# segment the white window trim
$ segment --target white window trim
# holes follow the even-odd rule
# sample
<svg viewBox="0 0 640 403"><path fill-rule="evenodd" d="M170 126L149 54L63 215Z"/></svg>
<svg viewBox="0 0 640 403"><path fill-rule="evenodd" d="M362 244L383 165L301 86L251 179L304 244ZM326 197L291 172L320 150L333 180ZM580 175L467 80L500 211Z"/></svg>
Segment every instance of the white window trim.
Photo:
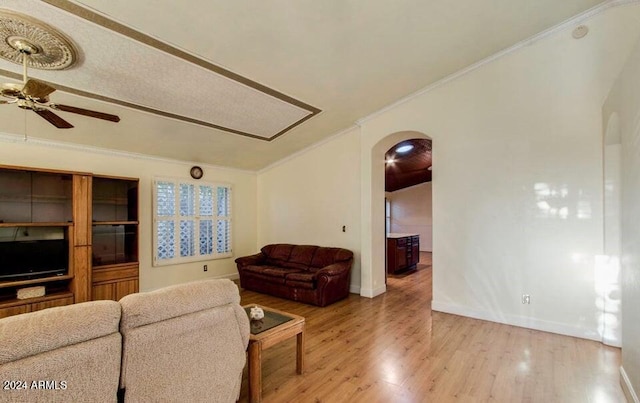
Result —
<svg viewBox="0 0 640 403"><path fill-rule="evenodd" d="M153 194L152 201L152 220L153 224L152 233L153 242L152 249L153 254L152 261L153 266L165 266L185 263L229 258L233 257L233 187L231 183L187 180L181 178L159 177L154 177L152 187ZM195 227L196 251L196 255L184 257L180 256L180 232L179 221L185 218L180 216L179 207L179 200L180 194L179 189L181 184L185 184L197 186L212 186L214 193L214 215L210 217L213 221L213 254L207 255L200 255L199 242L200 228L198 224L200 219L199 215L194 216L196 223ZM169 182L174 183L176 191L175 194L175 205L174 228L175 234L174 257L170 259L158 259L158 236L157 225L159 218L157 214L157 182ZM225 253L217 253L217 232L216 228L217 222L224 220L229 221L229 235L230 251ZM218 187L224 187L229 189L229 205L230 213L228 218L215 215L217 212L217 202L216 191ZM195 205L196 203L196 212L199 212L199 202L198 192L196 189Z"/></svg>

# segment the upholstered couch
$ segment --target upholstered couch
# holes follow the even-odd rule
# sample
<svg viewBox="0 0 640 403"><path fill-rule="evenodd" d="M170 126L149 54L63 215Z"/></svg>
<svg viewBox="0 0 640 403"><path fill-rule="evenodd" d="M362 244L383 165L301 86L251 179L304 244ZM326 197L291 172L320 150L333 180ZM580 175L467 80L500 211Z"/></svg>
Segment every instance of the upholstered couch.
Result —
<svg viewBox="0 0 640 403"><path fill-rule="evenodd" d="M123 339L123 355L120 385L125 391L125 401L140 402L174 401L179 402L234 402L239 396L250 331L247 314L240 305L238 287L231 280L208 280L168 287L151 292L128 295L121 299L122 313L120 329Z"/></svg>
<svg viewBox="0 0 640 403"><path fill-rule="evenodd" d="M4 381L26 382L27 389L18 389L22 384L12 383L8 390L0 389L0 401L5 402L131 402L181 402L186 401L235 402L239 396L249 337L249 321L242 307L237 286L229 280L206 280L173 286L146 293L130 294L119 301L95 301L44 310L0 319L0 378Z"/></svg>
<svg viewBox="0 0 640 403"><path fill-rule="evenodd" d="M319 306L325 306L347 297L349 293L351 267L353 262L353 253L346 249L331 247L322 247L311 245L271 244L263 247L260 253L253 255L239 258L235 260L238 270L242 288Z"/></svg>
<svg viewBox="0 0 640 403"><path fill-rule="evenodd" d="M0 379L3 383L0 392L0 402L116 402L121 362L121 335L118 331L122 308L116 301L94 301L28 313L0 319Z"/></svg>

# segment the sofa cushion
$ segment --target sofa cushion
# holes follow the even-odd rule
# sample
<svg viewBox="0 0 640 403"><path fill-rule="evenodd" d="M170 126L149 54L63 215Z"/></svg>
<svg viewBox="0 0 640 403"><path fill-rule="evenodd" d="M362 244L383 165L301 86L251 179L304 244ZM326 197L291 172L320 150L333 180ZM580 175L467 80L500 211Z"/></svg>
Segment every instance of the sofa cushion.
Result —
<svg viewBox="0 0 640 403"><path fill-rule="evenodd" d="M292 273L287 275L285 279L285 285L292 287L311 289L315 289L316 285L316 272L299 272L297 273Z"/></svg>
<svg viewBox="0 0 640 403"><path fill-rule="evenodd" d="M291 273L286 276L286 279L289 280L303 282L309 282L314 283L312 282L316 280L316 272L299 272L295 273Z"/></svg>
<svg viewBox="0 0 640 403"><path fill-rule="evenodd" d="M42 380L55 384L55 389L44 388L12 389L0 390L0 402L116 402L121 363L122 341L118 328L121 316L121 308L117 301L104 301L87 302L41 310L0 319L0 378L5 382L10 380L24 382L30 387L32 383ZM67 383L68 388L59 388L60 383Z"/></svg>
<svg viewBox="0 0 640 403"><path fill-rule="evenodd" d="M238 400L250 334L250 325L245 311L239 304L240 298L237 286L228 279L213 280L204 280L176 285L145 293L130 294L121 299L122 317L120 328L123 339L122 364L120 383L125 390L124 402L234 402Z"/></svg>
<svg viewBox="0 0 640 403"><path fill-rule="evenodd" d="M0 321L0 364L15 361L65 347L71 346L117 333L121 317L121 305L114 301L101 300L82 303L48 309L20 315L11 316Z"/></svg>
<svg viewBox="0 0 640 403"><path fill-rule="evenodd" d="M267 283L285 284L285 276L289 274L300 272L299 270L293 269L288 269L275 266L266 265L262 266L256 265L251 265L249 266L245 266L243 270L246 276L249 276Z"/></svg>
<svg viewBox="0 0 640 403"><path fill-rule="evenodd" d="M283 278L289 274L294 273L301 272L301 270L289 268L285 268L276 266L266 265L261 266L259 265L251 265L249 266L245 266L244 270L251 273L261 274L263 275Z"/></svg>
<svg viewBox="0 0 640 403"><path fill-rule="evenodd" d="M268 266L262 271L262 274L270 276L278 277L282 277L283 278L290 274L292 274L301 271L297 269L287 268Z"/></svg>
<svg viewBox="0 0 640 403"><path fill-rule="evenodd" d="M256 280L256 279L265 284L267 283L276 284L281 284L281 285L285 284L285 277L278 277L270 275L266 275L261 273L246 273L245 276L246 279Z"/></svg>
<svg viewBox="0 0 640 403"><path fill-rule="evenodd" d="M266 262L270 265L279 266L283 266L283 264L289 260L294 245L290 244L271 244L273 245L268 245L262 248L260 251L266 255Z"/></svg>
<svg viewBox="0 0 640 403"><path fill-rule="evenodd" d="M316 251L311 263L311 266L315 268L322 268L337 262L346 261L353 258L353 253L348 250L340 248L324 247L319 247Z"/></svg>
<svg viewBox="0 0 640 403"><path fill-rule="evenodd" d="M285 281L285 285L295 288L314 289L315 287L314 283L313 282L305 281L297 281L286 278Z"/></svg>
<svg viewBox="0 0 640 403"><path fill-rule="evenodd" d="M310 245L296 245L292 250L288 261L283 263L284 267L306 270L308 269L314 256L318 246Z"/></svg>

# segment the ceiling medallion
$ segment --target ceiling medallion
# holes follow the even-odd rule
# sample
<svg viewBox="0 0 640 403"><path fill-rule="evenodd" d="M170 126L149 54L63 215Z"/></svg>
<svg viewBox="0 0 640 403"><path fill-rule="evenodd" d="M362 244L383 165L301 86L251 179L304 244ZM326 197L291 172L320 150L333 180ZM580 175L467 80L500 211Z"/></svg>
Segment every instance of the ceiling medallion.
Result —
<svg viewBox="0 0 640 403"><path fill-rule="evenodd" d="M4 9L0 9L0 58L22 65L24 53L29 54L28 66L36 69L49 70L60 70L70 68L78 60L78 52L76 48L68 38L54 28L32 17Z"/></svg>

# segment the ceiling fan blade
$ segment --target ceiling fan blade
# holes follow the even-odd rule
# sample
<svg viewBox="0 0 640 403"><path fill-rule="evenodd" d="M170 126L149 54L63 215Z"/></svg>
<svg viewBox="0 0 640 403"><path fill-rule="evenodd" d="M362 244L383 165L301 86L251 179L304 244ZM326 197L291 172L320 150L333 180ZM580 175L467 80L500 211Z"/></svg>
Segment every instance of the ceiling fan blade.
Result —
<svg viewBox="0 0 640 403"><path fill-rule="evenodd" d="M65 128L73 128L74 126L57 115L53 112L47 109L34 109L35 114L36 113L53 125L58 128L64 129Z"/></svg>
<svg viewBox="0 0 640 403"><path fill-rule="evenodd" d="M119 122L120 118L116 115L109 114L90 110L85 109L71 106L56 104L49 105L54 109L74 113L91 117L110 121L115 122Z"/></svg>
<svg viewBox="0 0 640 403"><path fill-rule="evenodd" d="M33 79L29 79L23 87L22 91L25 95L33 98L44 99L50 94L56 90L56 89L41 81Z"/></svg>

